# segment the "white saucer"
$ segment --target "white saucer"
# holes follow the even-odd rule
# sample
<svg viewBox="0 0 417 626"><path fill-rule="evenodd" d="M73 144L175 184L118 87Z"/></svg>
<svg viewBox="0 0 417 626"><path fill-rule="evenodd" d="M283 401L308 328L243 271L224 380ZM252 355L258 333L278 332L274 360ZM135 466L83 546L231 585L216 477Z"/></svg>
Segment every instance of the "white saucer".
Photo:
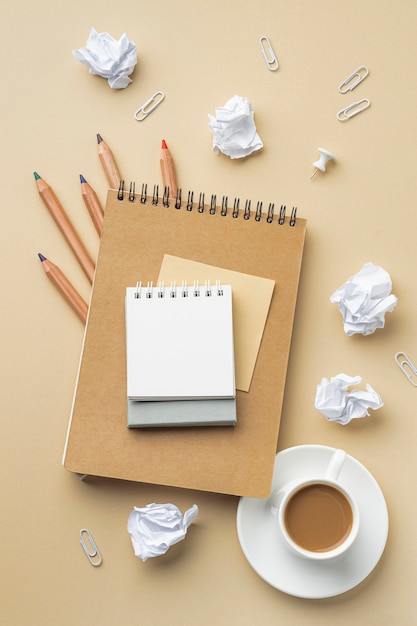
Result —
<svg viewBox="0 0 417 626"><path fill-rule="evenodd" d="M388 533L388 515L386 503L380 487L370 472L356 459L348 455L339 476L340 483L350 490L357 501L360 515L360 529L355 543L341 561L331 563L311 562L292 553L281 537L275 512L270 499L259 499L244 497L240 499L237 512L237 532L242 549L248 561L255 571L268 583L281 591L294 596L314 599L330 597L346 592L364 580L376 566L384 550ZM271 493L296 478L309 474L323 475L334 449L330 447L318 445L303 445L286 449L276 455Z"/></svg>

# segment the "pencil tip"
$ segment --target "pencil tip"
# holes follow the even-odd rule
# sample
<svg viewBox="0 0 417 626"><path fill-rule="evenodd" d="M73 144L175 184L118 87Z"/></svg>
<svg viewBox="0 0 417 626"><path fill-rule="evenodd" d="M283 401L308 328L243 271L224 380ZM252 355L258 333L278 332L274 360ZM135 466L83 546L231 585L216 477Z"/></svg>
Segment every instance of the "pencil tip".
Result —
<svg viewBox="0 0 417 626"><path fill-rule="evenodd" d="M168 149L167 145L164 139L162 141L162 149Z"/></svg>
<svg viewBox="0 0 417 626"><path fill-rule="evenodd" d="M83 175L81 173L80 175L80 183L85 183L87 182Z"/></svg>
<svg viewBox="0 0 417 626"><path fill-rule="evenodd" d="M39 259L43 262L44 261L48 259L43 255L44 254L39 253L38 254Z"/></svg>
<svg viewBox="0 0 417 626"><path fill-rule="evenodd" d="M35 170L34 175L35 180L37 180L41 179L41 177Z"/></svg>
<svg viewBox="0 0 417 626"><path fill-rule="evenodd" d="M97 142L98 144L102 142L103 140L100 134L97 133Z"/></svg>

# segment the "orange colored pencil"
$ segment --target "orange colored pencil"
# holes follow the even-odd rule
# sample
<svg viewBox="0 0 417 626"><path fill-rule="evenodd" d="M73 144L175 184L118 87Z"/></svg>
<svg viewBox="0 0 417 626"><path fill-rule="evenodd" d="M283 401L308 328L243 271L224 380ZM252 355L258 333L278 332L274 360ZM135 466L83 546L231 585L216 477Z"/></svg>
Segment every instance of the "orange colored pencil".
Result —
<svg viewBox="0 0 417 626"><path fill-rule="evenodd" d="M60 268L47 259L44 255L38 253L39 258L42 262L42 266L46 273L46 275L77 314L81 321L86 322L88 311L88 306L73 286L60 269Z"/></svg>
<svg viewBox="0 0 417 626"><path fill-rule="evenodd" d="M162 147L161 151L160 164L162 176L163 184L164 188L169 188L169 197L176 198L177 192L177 187L175 167L173 159L165 140L162 140Z"/></svg>
<svg viewBox="0 0 417 626"><path fill-rule="evenodd" d="M93 261L81 240L58 199L51 187L41 178L37 172L34 172L35 180L41 197L53 218L63 234L78 260L81 266L92 284L95 270L95 265Z"/></svg>
<svg viewBox="0 0 417 626"><path fill-rule="evenodd" d="M98 150L98 154L108 181L110 188L118 190L120 183L122 179L120 174L115 160L111 150L108 145L103 139L100 134L97 134Z"/></svg>
<svg viewBox="0 0 417 626"><path fill-rule="evenodd" d="M81 189L82 196L85 204L95 227L98 234L100 236L102 231L103 225L104 211L102 207L95 191L82 175L80 175Z"/></svg>

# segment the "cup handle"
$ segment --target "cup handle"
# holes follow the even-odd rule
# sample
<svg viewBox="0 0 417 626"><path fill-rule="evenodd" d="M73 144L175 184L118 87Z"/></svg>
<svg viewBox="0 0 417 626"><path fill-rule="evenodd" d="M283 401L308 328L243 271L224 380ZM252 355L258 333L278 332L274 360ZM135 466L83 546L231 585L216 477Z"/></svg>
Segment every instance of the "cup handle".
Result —
<svg viewBox="0 0 417 626"><path fill-rule="evenodd" d="M293 480L279 488L275 488L271 493L269 497L265 501L266 506L270 513L276 516L278 512L281 502L285 495L293 486L297 484L297 480Z"/></svg>
<svg viewBox="0 0 417 626"><path fill-rule="evenodd" d="M277 515L280 503L285 492L283 489L275 489L271 494L265 503L267 508L272 515Z"/></svg>
<svg viewBox="0 0 417 626"><path fill-rule="evenodd" d="M346 452L340 449L336 449L333 453L325 473L325 478L337 480L347 455L346 456Z"/></svg>

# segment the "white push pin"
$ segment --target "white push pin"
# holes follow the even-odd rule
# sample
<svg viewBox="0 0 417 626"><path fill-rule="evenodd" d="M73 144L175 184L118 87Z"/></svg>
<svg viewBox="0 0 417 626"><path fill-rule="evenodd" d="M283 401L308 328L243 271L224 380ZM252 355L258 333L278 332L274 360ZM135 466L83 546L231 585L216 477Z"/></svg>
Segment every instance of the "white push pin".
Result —
<svg viewBox="0 0 417 626"><path fill-rule="evenodd" d="M320 155L319 159L312 164L316 168L315 170L310 178L310 181L314 177L319 170L325 173L326 169L326 165L329 160L334 160L335 156L329 151L322 148L318 148Z"/></svg>

